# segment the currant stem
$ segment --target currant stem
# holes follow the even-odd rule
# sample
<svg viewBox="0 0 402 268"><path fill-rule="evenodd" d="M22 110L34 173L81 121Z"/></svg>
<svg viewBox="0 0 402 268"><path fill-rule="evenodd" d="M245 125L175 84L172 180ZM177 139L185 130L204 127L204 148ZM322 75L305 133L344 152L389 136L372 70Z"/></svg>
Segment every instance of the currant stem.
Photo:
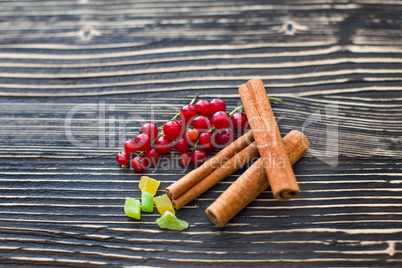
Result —
<svg viewBox="0 0 402 268"><path fill-rule="evenodd" d="M282 99L273 97L269 97L268 95L268 99L274 101L281 103L282 103Z"/></svg>
<svg viewBox="0 0 402 268"><path fill-rule="evenodd" d="M193 152L196 148L199 142L199 139L197 139L196 143L194 145L191 149L191 152Z"/></svg>
<svg viewBox="0 0 402 268"><path fill-rule="evenodd" d="M241 110L243 107L243 105L237 107L228 115L231 116L239 110Z"/></svg>
<svg viewBox="0 0 402 268"><path fill-rule="evenodd" d="M190 105L192 105L196 102L196 98L197 99L199 94L197 92L195 96L190 103Z"/></svg>
<svg viewBox="0 0 402 268"><path fill-rule="evenodd" d="M197 99L199 94L197 92L194 98L193 98L189 104L192 105L196 102ZM173 116L171 120L175 120L180 116L180 112L177 113ZM163 129L164 124L163 126L157 128L159 129Z"/></svg>
<svg viewBox="0 0 402 268"><path fill-rule="evenodd" d="M158 135L152 142L152 146L156 140L160 137L164 135L163 129L159 135L158 133Z"/></svg>
<svg viewBox="0 0 402 268"><path fill-rule="evenodd" d="M189 104L192 105L196 102L197 99L199 94L197 92L196 94ZM152 146L156 140L160 137L164 135L164 134L163 130L162 130L160 134L158 134L158 135L152 142ZM175 120L180 116L180 112L177 113L173 116L171 120ZM159 131L159 129L163 129L163 127L165 126L163 125L157 128Z"/></svg>
<svg viewBox="0 0 402 268"><path fill-rule="evenodd" d="M128 163L125 165L121 165L122 168L129 168L131 166L132 160L131 158Z"/></svg>

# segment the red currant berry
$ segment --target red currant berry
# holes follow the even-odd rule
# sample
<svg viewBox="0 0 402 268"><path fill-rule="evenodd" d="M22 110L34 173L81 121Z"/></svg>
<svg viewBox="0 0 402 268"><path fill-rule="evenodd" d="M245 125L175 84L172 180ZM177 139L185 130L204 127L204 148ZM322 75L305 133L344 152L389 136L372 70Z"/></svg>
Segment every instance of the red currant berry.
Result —
<svg viewBox="0 0 402 268"><path fill-rule="evenodd" d="M156 140L154 144L157 151L161 154L167 154L171 151L172 147L172 141L168 138L165 136L161 136Z"/></svg>
<svg viewBox="0 0 402 268"><path fill-rule="evenodd" d="M176 150L176 151L181 153L186 151L189 147L189 142L188 144L187 140L183 137L179 139L175 142L174 147Z"/></svg>
<svg viewBox="0 0 402 268"><path fill-rule="evenodd" d="M180 136L181 132L180 124L178 121L174 120L170 120L166 122L163 128L164 135L170 139L176 139Z"/></svg>
<svg viewBox="0 0 402 268"><path fill-rule="evenodd" d="M215 148L214 144L213 143L213 142L207 146L203 146L204 151L208 153L208 152L212 152Z"/></svg>
<svg viewBox="0 0 402 268"><path fill-rule="evenodd" d="M116 158L117 162L121 165L126 165L128 164L130 160L130 156L127 152L123 151L120 151L116 156Z"/></svg>
<svg viewBox="0 0 402 268"><path fill-rule="evenodd" d="M186 132L186 138L191 141L195 141L199 136L199 131L196 129L188 129Z"/></svg>
<svg viewBox="0 0 402 268"><path fill-rule="evenodd" d="M226 110L226 103L222 100L218 98L217 99L213 99L210 103L209 108L210 114L212 115L219 111L221 111L225 112Z"/></svg>
<svg viewBox="0 0 402 268"><path fill-rule="evenodd" d="M150 122L148 122L143 125L141 129L141 133L144 134L148 135L151 139L152 140L153 140L157 137L158 133L158 129L156 125Z"/></svg>
<svg viewBox="0 0 402 268"><path fill-rule="evenodd" d="M129 140L127 140L124 145L125 152L129 154L136 152L136 147L133 139Z"/></svg>
<svg viewBox="0 0 402 268"><path fill-rule="evenodd" d="M220 130L216 133L215 138L216 143L222 147L224 147L229 144L234 140L234 134L232 130L230 129L222 129L224 130Z"/></svg>
<svg viewBox="0 0 402 268"><path fill-rule="evenodd" d="M209 118L201 115L193 119L192 124L192 126L200 131L206 131L210 129L211 125Z"/></svg>
<svg viewBox="0 0 402 268"><path fill-rule="evenodd" d="M132 161L132 166L134 170L140 172L138 171L143 171L146 167L147 166L147 162L144 157L140 156L136 156Z"/></svg>
<svg viewBox="0 0 402 268"><path fill-rule="evenodd" d="M185 133L186 129L185 122L184 124L183 120L180 119L176 121L179 122L180 126L180 131L181 129L180 136L181 136Z"/></svg>
<svg viewBox="0 0 402 268"><path fill-rule="evenodd" d="M184 165L185 166L191 163L191 154L188 152L184 152L180 154L179 155L178 160L180 164Z"/></svg>
<svg viewBox="0 0 402 268"><path fill-rule="evenodd" d="M148 163L153 164L157 162L159 158L159 152L154 148L152 148L147 151L146 151L145 155L145 159L146 159Z"/></svg>
<svg viewBox="0 0 402 268"><path fill-rule="evenodd" d="M199 143L205 147L202 148L206 147L209 147L213 142L213 137L211 133L206 132L201 134L200 133L199 139Z"/></svg>
<svg viewBox="0 0 402 268"><path fill-rule="evenodd" d="M196 149L192 152L191 157L191 161L197 166L202 164L206 161L207 155L207 153L202 149Z"/></svg>
<svg viewBox="0 0 402 268"><path fill-rule="evenodd" d="M232 120L234 130L240 132L244 131L248 126L248 122L247 117L244 113L238 112L231 116L231 122Z"/></svg>
<svg viewBox="0 0 402 268"><path fill-rule="evenodd" d="M147 151L151 146L151 139L148 135L144 134L139 134L134 140L135 147L136 151Z"/></svg>
<svg viewBox="0 0 402 268"><path fill-rule="evenodd" d="M211 120L213 125L218 129L223 129L229 126L230 124L230 120L229 116L226 112L220 111L218 111L213 115Z"/></svg>
<svg viewBox="0 0 402 268"><path fill-rule="evenodd" d="M180 111L180 115L181 119L187 122L197 115L197 111L194 105L188 104L182 107Z"/></svg>
<svg viewBox="0 0 402 268"><path fill-rule="evenodd" d="M199 114L205 116L210 116L209 106L210 104L207 100L201 99L202 100L198 100L195 104L196 109Z"/></svg>

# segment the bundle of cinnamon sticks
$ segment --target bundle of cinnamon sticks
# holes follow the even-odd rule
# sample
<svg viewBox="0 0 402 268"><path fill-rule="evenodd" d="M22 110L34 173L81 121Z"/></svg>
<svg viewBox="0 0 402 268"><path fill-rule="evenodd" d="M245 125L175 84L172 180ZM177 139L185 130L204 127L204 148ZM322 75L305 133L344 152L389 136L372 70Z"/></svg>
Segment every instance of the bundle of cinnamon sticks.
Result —
<svg viewBox="0 0 402 268"><path fill-rule="evenodd" d="M297 197L300 192L293 170L292 165L301 158L310 146L307 137L299 131L293 130L282 138L273 113L263 82L259 79L253 79L239 87L239 92L250 126L251 130L233 142L203 164L166 188L166 193L170 197L175 208L179 209L196 198L223 179L235 172L259 155L259 159L253 164L214 202L206 210L207 217L217 226L222 227L239 212L251 202L270 185L275 198L279 200L285 200Z"/></svg>

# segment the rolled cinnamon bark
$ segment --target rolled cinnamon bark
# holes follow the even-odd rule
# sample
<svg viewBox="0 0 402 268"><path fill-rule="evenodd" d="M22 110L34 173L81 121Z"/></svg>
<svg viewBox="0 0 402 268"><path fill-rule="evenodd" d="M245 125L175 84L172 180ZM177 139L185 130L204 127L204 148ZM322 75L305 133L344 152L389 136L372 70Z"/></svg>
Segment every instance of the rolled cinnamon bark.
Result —
<svg viewBox="0 0 402 268"><path fill-rule="evenodd" d="M205 211L209 219L218 227L222 227L239 212L250 203L269 186L265 170L262 164L262 159L260 158L250 167L225 191ZM309 148L310 144L306 136L301 132L293 130L283 138L284 147L289 157L290 162L293 164L299 160Z"/></svg>
<svg viewBox="0 0 402 268"><path fill-rule="evenodd" d="M263 83L260 79L252 79L245 84L241 85L239 89L240 96L257 145L263 166L267 175L273 194L276 199L283 200L293 198L298 196L300 192L290 161L283 144L280 132L278 127L265 89Z"/></svg>
<svg viewBox="0 0 402 268"><path fill-rule="evenodd" d="M218 168L216 169L188 190L183 194L177 198L172 200L172 203L175 209L179 209L193 200L216 184L220 181L233 173L249 162L254 158L258 156L258 150L255 145L255 143L252 143L241 151L232 157L226 162Z"/></svg>
<svg viewBox="0 0 402 268"><path fill-rule="evenodd" d="M214 156L209 159L199 167L190 172L183 177L166 188L166 192L169 197L172 200L176 199L201 180L231 158L234 155L242 150L255 140L251 131L249 131L243 135L227 146Z"/></svg>

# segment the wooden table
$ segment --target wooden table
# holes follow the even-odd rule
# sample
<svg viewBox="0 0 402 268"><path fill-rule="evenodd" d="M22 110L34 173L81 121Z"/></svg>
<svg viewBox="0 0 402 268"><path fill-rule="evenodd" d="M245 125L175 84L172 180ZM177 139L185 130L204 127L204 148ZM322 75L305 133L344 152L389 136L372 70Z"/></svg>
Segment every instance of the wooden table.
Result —
<svg viewBox="0 0 402 268"><path fill-rule="evenodd" d="M122 0L65 0L61 1L11 1L0 4L0 267L114 267L139 265L152 266L206 266L335 267L400 267L402 260L402 183L401 175L402 95L402 2L366 0L346 1L163 1L157 2ZM197 93L208 100L219 97L227 102L229 111L240 104L237 86L255 77L263 79L269 95L284 99L282 104L272 103L283 136L292 129L303 131L311 141L311 149L294 167L302 193L298 199L285 202L275 201L269 188L222 229L214 227L203 212L245 169L233 174L178 212L178 217L189 222L191 227L182 232L162 230L154 223L159 214L145 214L139 222L124 215L123 207L126 196L140 198L138 183L141 175L148 175L162 182L160 191L187 172L176 164L177 152L162 157L165 164L140 174L119 168L114 157L127 138L134 137L143 122L153 120L159 127Z"/></svg>

